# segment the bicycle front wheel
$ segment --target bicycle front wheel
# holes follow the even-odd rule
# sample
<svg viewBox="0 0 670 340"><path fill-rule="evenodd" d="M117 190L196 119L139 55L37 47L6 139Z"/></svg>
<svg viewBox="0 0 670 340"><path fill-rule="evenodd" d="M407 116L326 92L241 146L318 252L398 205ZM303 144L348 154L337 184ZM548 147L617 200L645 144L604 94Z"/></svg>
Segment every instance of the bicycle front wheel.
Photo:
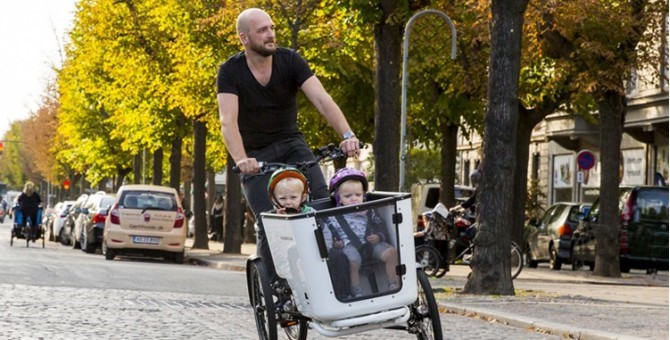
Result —
<svg viewBox="0 0 670 340"><path fill-rule="evenodd" d="M510 264L511 270L511 276L514 280L520 273L523 267L523 258L521 250L519 246L514 242L512 242L511 247L511 260Z"/></svg>
<svg viewBox="0 0 670 340"><path fill-rule="evenodd" d="M247 272L247 276L250 292L250 298L255 318L259 339L264 340L277 340L277 323L272 292L270 284L270 279L265 266L261 260L257 260L247 264L251 265Z"/></svg>
<svg viewBox="0 0 670 340"><path fill-rule="evenodd" d="M416 257L416 261L418 265L423 271L427 276L435 276L440 269L442 261L442 259L438 251L434 247L426 245L421 245L416 248L415 253Z"/></svg>
<svg viewBox="0 0 670 340"><path fill-rule="evenodd" d="M424 272L417 270L418 297L413 306L414 317L410 319L417 324L416 335L418 340L443 340L442 329L438 306L432 288L428 279Z"/></svg>

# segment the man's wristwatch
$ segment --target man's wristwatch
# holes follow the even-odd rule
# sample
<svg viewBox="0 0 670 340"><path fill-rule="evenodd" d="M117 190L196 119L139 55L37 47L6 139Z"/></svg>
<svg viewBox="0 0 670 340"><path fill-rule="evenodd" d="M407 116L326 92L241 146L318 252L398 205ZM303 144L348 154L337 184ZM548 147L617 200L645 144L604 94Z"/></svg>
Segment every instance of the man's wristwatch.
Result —
<svg viewBox="0 0 670 340"><path fill-rule="evenodd" d="M349 139L355 137L355 133L354 135L353 131L349 130L350 131L346 131L343 135L343 138L344 140Z"/></svg>

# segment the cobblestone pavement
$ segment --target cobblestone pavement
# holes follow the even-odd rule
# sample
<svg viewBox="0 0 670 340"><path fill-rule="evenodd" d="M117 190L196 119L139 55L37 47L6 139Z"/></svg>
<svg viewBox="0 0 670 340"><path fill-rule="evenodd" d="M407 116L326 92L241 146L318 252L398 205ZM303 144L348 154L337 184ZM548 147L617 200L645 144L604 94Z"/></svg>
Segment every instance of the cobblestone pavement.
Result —
<svg viewBox="0 0 670 340"><path fill-rule="evenodd" d="M0 310L0 339L178 339L257 339L252 311L246 299L238 297L126 290L37 286L12 284L0 284L0 297L3 306ZM560 339L560 337L536 333L525 329L452 314L440 314L446 339ZM403 331L391 330L377 330L340 338L343 339L413 339L417 338ZM319 335L316 331L310 331L308 339L331 339Z"/></svg>

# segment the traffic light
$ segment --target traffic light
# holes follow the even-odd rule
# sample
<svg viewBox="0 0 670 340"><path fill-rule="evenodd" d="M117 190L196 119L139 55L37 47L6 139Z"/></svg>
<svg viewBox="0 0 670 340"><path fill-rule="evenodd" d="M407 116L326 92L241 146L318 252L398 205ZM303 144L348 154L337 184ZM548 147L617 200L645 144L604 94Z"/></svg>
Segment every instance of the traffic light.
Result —
<svg viewBox="0 0 670 340"><path fill-rule="evenodd" d="M67 180L64 180L63 185L64 190L68 190L70 186L70 184L69 180L65 179Z"/></svg>
<svg viewBox="0 0 670 340"><path fill-rule="evenodd" d="M1 141L0 143L0 155L4 154L3 153L4 145Z"/></svg>

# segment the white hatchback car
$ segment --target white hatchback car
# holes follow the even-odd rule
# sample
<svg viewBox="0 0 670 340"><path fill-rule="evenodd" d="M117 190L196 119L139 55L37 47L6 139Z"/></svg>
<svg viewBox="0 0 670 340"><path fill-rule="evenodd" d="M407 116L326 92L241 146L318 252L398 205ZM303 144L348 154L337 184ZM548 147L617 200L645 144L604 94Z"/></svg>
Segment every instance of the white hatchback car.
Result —
<svg viewBox="0 0 670 340"><path fill-rule="evenodd" d="M113 260L116 255L138 255L163 257L180 264L184 262L185 241L187 234L186 220L176 189L168 187L151 185L125 185L120 188L116 196L116 203L112 206L105 223L102 248L106 260Z"/></svg>

